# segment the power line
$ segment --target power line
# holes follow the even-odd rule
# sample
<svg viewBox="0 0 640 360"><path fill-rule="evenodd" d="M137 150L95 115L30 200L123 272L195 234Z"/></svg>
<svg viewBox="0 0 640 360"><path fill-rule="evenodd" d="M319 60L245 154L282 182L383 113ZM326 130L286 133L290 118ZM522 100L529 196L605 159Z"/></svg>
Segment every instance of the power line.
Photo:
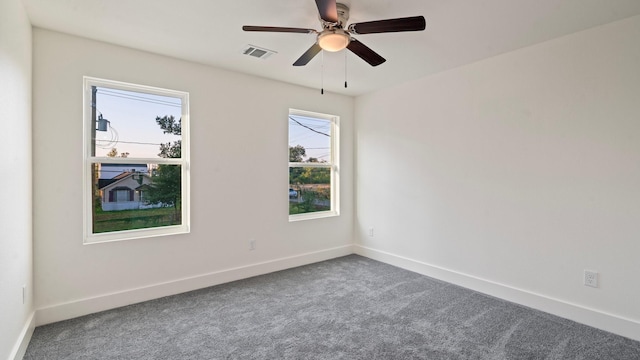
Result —
<svg viewBox="0 0 640 360"><path fill-rule="evenodd" d="M122 141L118 140L117 143L135 144L142 145L152 145L159 146L163 144L157 143L150 143L142 142L126 141ZM96 139L96 142L107 142L110 140L104 140Z"/></svg>
<svg viewBox="0 0 640 360"><path fill-rule="evenodd" d="M174 98L165 96L155 96L150 94L146 94L150 96L135 95L138 94L143 94L141 93L133 93L125 91L119 91L111 89L103 88L98 88L98 92L104 94L124 96L134 98L140 99L143 101L153 101L166 103L172 105L178 106L181 105L173 101L167 100L163 100L162 98L174 99L179 100L178 98Z"/></svg>
<svg viewBox="0 0 640 360"><path fill-rule="evenodd" d="M330 137L330 135L316 130L312 128L301 123L290 116L289 115L289 119L293 121L299 125L305 128L309 129L309 130L314 132L325 136Z"/></svg>
<svg viewBox="0 0 640 360"><path fill-rule="evenodd" d="M325 126L321 125L317 126L314 125L313 128L317 130L330 130L330 126ZM289 124L293 126L298 126L298 124ZM306 126L310 126L312 125L308 125Z"/></svg>
<svg viewBox="0 0 640 360"><path fill-rule="evenodd" d="M110 94L102 93L102 95L110 96L115 97L131 100L139 101L144 102L161 105L168 106L176 107L180 108L182 106L170 103L166 103L158 101L150 100L145 100L124 96L114 94Z"/></svg>
<svg viewBox="0 0 640 360"><path fill-rule="evenodd" d="M150 103L167 106L178 107L182 107L180 105L166 101L146 98L142 97L137 97L134 95L123 94L117 93L112 93L106 92L103 90L98 92L102 94L102 95L115 97L144 102Z"/></svg>
<svg viewBox="0 0 640 360"><path fill-rule="evenodd" d="M306 122L316 122L327 123L330 121L326 119L321 119L308 117L300 116L296 116L297 118L302 119Z"/></svg>

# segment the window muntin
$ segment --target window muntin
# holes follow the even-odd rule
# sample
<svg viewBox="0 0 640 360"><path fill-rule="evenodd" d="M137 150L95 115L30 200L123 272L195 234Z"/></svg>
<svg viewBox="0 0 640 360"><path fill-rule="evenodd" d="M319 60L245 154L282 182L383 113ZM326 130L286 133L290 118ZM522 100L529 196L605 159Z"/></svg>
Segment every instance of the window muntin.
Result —
<svg viewBox="0 0 640 360"><path fill-rule="evenodd" d="M86 77L84 83L85 205L85 243L110 241L189 232L188 186L189 182L188 111L188 93Z"/></svg>
<svg viewBox="0 0 640 360"><path fill-rule="evenodd" d="M338 116L322 114L292 109L289 114L289 221L339 215L338 189Z"/></svg>

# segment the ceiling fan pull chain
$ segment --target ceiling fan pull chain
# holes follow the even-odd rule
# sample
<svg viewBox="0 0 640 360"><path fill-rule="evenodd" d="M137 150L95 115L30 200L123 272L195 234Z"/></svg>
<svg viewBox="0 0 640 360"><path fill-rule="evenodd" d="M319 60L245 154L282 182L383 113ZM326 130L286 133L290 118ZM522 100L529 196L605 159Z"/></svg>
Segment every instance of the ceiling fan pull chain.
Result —
<svg viewBox="0 0 640 360"><path fill-rule="evenodd" d="M325 94L324 93L324 50L322 50L321 53L321 95Z"/></svg>
<svg viewBox="0 0 640 360"><path fill-rule="evenodd" d="M344 51L345 57L345 81L344 86L345 88L349 87L347 85L347 53L348 52Z"/></svg>

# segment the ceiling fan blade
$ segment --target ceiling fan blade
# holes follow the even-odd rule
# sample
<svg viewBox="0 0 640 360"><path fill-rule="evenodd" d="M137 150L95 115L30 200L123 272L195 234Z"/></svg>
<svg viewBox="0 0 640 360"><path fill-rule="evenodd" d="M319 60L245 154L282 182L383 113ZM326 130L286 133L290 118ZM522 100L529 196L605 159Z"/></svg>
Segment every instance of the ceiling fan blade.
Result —
<svg viewBox="0 0 640 360"><path fill-rule="evenodd" d="M352 38L351 41L347 47L349 50L372 66L377 66L385 62L386 60L378 54L372 50L362 43L357 40Z"/></svg>
<svg viewBox="0 0 640 360"><path fill-rule="evenodd" d="M330 23L336 23L339 21L336 3L336 0L316 0L316 3L320 17L323 20Z"/></svg>
<svg viewBox="0 0 640 360"><path fill-rule="evenodd" d="M245 31L268 32L273 32L296 33L316 33L317 31L313 29L296 28L286 27L281 27L259 26L250 26L246 25L241 28Z"/></svg>
<svg viewBox="0 0 640 360"><path fill-rule="evenodd" d="M305 65L311 60L322 50L318 43L316 42L313 46L308 49L293 65L294 66L303 66Z"/></svg>
<svg viewBox="0 0 640 360"><path fill-rule="evenodd" d="M373 21L350 24L348 28L350 33L359 34L383 33L394 32L417 31L425 30L426 22L424 16L416 16L414 17L410 17Z"/></svg>

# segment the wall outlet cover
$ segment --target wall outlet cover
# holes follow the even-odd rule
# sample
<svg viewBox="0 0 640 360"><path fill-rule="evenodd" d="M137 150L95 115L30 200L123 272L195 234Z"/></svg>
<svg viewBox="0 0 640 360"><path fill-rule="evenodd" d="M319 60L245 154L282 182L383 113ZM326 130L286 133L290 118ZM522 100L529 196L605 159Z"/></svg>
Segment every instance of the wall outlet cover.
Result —
<svg viewBox="0 0 640 360"><path fill-rule="evenodd" d="M597 288L598 286L598 272L589 270L584 270L584 285L587 286Z"/></svg>

